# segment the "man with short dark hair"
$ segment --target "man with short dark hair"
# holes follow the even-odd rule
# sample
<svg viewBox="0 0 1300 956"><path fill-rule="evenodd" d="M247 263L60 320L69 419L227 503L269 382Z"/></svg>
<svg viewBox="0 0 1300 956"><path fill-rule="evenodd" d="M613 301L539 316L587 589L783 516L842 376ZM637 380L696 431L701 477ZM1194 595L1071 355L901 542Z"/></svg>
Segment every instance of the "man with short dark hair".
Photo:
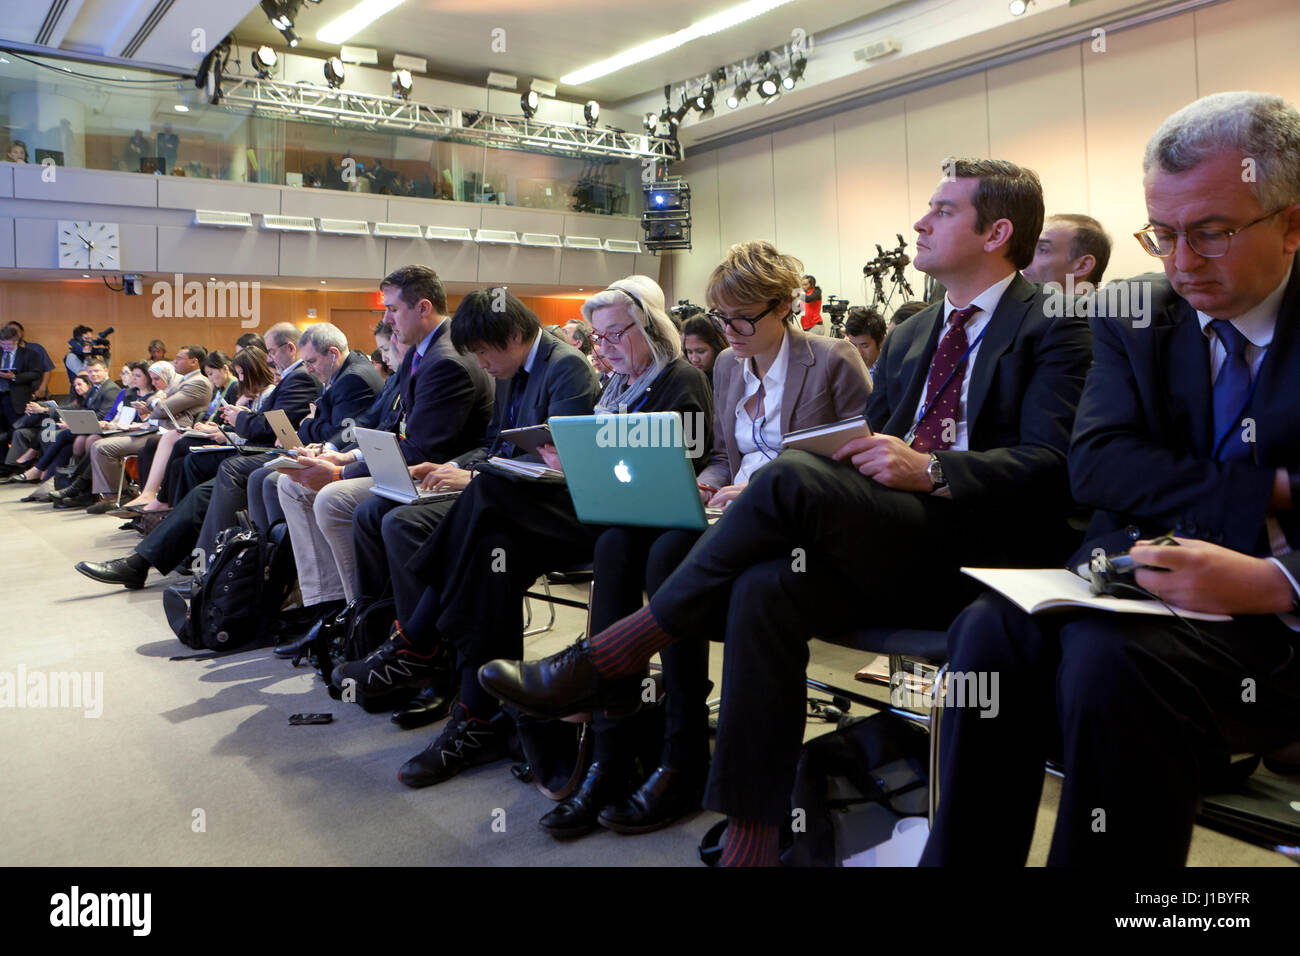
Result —
<svg viewBox="0 0 1300 956"><path fill-rule="evenodd" d="M860 353L874 384L874 367L879 356L886 333L886 324L879 311L872 307L854 307L849 309L846 315L844 331L845 337Z"/></svg>
<svg viewBox="0 0 1300 956"><path fill-rule="evenodd" d="M1036 245L1034 259L1024 271L1025 278L1037 283L1056 283L1063 289L1077 289L1081 295L1099 286L1110 257L1111 242L1100 223L1092 217L1079 214L1057 214L1048 218Z"/></svg>
<svg viewBox="0 0 1300 956"><path fill-rule="evenodd" d="M49 397L48 384L51 373L55 367L46 349L38 343L25 340L25 327L18 320L10 320L6 324L11 325L19 331L19 345L26 348L35 353L39 361L39 366L43 374L41 379L33 389L33 397L37 399L44 399Z"/></svg>
<svg viewBox="0 0 1300 956"><path fill-rule="evenodd" d="M804 275L801 280L802 288L802 312L801 323L804 331L814 334L825 335L825 325L821 314L822 292L813 275Z"/></svg>
<svg viewBox="0 0 1300 956"><path fill-rule="evenodd" d="M1001 160L949 159L917 229L915 265L945 283L946 300L929 307L887 338L877 365L884 373L866 409L874 435L850 441L835 453L836 461L790 449L760 470L642 610L556 656L537 662L492 661L479 670L482 686L508 703L542 716L562 716L591 709L624 709L635 699L650 656L677 640L707 640L725 634L722 711L704 806L729 816L723 865L774 865L803 736L809 638L872 626L946 624L974 592L959 570L964 565L992 566L1062 558L1051 530L1064 527L1070 501L1064 468L1069 434L1088 361L1088 333L1084 320L1047 315L1046 296L1017 272L1031 260L1043 213L1041 185L1033 172ZM861 582L869 582L875 599L864 613Z"/></svg>
<svg viewBox="0 0 1300 956"><path fill-rule="evenodd" d="M21 335L18 329L11 324L0 328L0 441L9 442L9 436L16 424L26 414L25 410L33 389L42 378L39 358L33 351L21 345Z"/></svg>
<svg viewBox="0 0 1300 956"><path fill-rule="evenodd" d="M1231 615L1231 621L1188 621L1162 616L1085 611L1031 617L997 594L984 595L956 620L949 631L950 668L954 673L999 675L997 714L970 707L948 707L941 725L940 803L922 865L1023 866L1035 826L1046 758L1064 756L1064 776L1048 862L1123 872L1185 864L1200 793L1220 779L1232 753L1267 753L1300 740L1300 661L1296 641L1300 595L1300 408L1294 398L1300 367L1300 112L1277 96L1236 91L1204 97L1167 118L1148 143L1143 163L1148 222L1138 235L1145 251L1160 260L1164 273L1111 284L1096 300L1093 363L1079 408L1069 459L1071 484L1078 503L1098 509L1074 563L1126 551L1138 565L1136 584L1176 608ZM1178 546L1153 546L1149 539L1173 531ZM1246 159L1257 173L1249 181L1241 173Z"/></svg>
<svg viewBox="0 0 1300 956"><path fill-rule="evenodd" d="M94 331L90 326L82 325L76 325L72 331L72 336L68 341L69 351L64 358L65 369L68 375L70 384L75 380L77 374L84 370L86 362L91 355L95 336Z"/></svg>

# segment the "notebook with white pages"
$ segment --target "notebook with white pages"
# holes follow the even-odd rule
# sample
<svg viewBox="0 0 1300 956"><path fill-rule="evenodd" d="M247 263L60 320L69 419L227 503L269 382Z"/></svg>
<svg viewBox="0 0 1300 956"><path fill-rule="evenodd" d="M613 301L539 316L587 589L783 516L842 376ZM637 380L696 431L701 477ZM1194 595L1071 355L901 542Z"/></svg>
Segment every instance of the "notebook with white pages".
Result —
<svg viewBox="0 0 1300 956"><path fill-rule="evenodd" d="M1231 616L1194 611L1168 606L1157 601L1092 594L1088 582L1070 570L1063 568L1033 569L961 568L963 572L1003 595L1030 614L1060 610L1091 609L1111 612L1183 617L1187 619L1207 621L1230 621Z"/></svg>

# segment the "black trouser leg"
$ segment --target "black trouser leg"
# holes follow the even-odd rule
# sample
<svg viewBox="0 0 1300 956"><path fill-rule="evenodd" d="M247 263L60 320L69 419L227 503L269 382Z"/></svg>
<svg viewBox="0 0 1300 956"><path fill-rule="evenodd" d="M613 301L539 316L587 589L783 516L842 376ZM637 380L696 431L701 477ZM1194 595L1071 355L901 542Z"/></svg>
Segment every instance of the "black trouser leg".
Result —
<svg viewBox="0 0 1300 956"><path fill-rule="evenodd" d="M136 552L162 573L169 573L175 568L193 557L203 519L212 496L215 481L208 481L198 486L175 506L163 522L137 545ZM205 564L211 557L211 553L200 554Z"/></svg>

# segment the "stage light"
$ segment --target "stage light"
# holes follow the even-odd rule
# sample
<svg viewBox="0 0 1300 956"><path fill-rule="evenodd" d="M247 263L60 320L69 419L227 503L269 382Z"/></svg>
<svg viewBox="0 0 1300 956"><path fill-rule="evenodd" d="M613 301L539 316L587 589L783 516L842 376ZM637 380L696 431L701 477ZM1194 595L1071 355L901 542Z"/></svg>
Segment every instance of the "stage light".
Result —
<svg viewBox="0 0 1300 956"><path fill-rule="evenodd" d="M250 57L251 63L259 78L265 79L269 77L276 66L278 61L278 56L271 47L263 45L251 53Z"/></svg>
<svg viewBox="0 0 1300 956"><path fill-rule="evenodd" d="M706 83L702 88L700 93L693 99L692 105L698 112L703 113L711 109L715 93L712 83Z"/></svg>
<svg viewBox="0 0 1300 956"><path fill-rule="evenodd" d="M594 100L588 100L584 106L584 117L586 124L589 128L594 128L599 117L600 111L600 104Z"/></svg>
<svg viewBox="0 0 1300 956"><path fill-rule="evenodd" d="M1010 15L1014 17L1018 17L1024 14L1027 10L1028 5L1027 0L1011 0L1008 7Z"/></svg>
<svg viewBox="0 0 1300 956"><path fill-rule="evenodd" d="M779 86L779 78L777 73L774 69L766 75L759 83L758 92L765 99L772 97L778 92Z"/></svg>
<svg viewBox="0 0 1300 956"><path fill-rule="evenodd" d="M727 106L732 109L738 108L739 104L746 99L751 89L752 84L750 79L746 78L738 82L732 93L727 99Z"/></svg>
<svg viewBox="0 0 1300 956"><path fill-rule="evenodd" d="M657 128L659 121L659 115L653 112L647 112L643 118L643 127L647 133L653 135Z"/></svg>
<svg viewBox="0 0 1300 956"><path fill-rule="evenodd" d="M394 95L402 99L408 99L411 94L413 85L412 76L409 70L403 69L392 72L391 84Z"/></svg>
<svg viewBox="0 0 1300 956"><path fill-rule="evenodd" d="M531 119L536 112L540 102L539 94L534 90L530 89L522 94L520 100L520 105L525 118Z"/></svg>
<svg viewBox="0 0 1300 956"><path fill-rule="evenodd" d="M337 56L333 56L328 59L324 65L323 70L328 86L332 89L337 88L344 82L345 76L345 69L342 60Z"/></svg>

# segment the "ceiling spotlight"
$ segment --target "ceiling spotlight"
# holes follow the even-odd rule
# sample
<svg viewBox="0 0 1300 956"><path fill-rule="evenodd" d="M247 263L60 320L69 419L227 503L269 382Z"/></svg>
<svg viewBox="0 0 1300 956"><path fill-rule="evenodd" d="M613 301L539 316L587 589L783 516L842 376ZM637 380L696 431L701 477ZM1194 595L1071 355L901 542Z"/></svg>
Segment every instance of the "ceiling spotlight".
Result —
<svg viewBox="0 0 1300 956"><path fill-rule="evenodd" d="M1027 10L1028 5L1028 0L1011 0L1008 6L1010 15L1014 17L1018 17L1024 14Z"/></svg>
<svg viewBox="0 0 1300 956"><path fill-rule="evenodd" d="M536 112L540 102L540 96L536 91L530 89L522 94L520 100L520 105L525 118L531 119Z"/></svg>
<svg viewBox="0 0 1300 956"><path fill-rule="evenodd" d="M269 77L277 64L278 60L277 54L271 47L264 45L253 51L250 57L251 63L259 78L264 79Z"/></svg>
<svg viewBox="0 0 1300 956"><path fill-rule="evenodd" d="M408 99L411 94L413 85L412 76L409 70L405 69L392 72L391 84L394 95L402 99Z"/></svg>
<svg viewBox="0 0 1300 956"><path fill-rule="evenodd" d="M760 82L758 88L759 95L766 99L772 97L778 92L779 86L779 77L776 71L772 69Z"/></svg>
<svg viewBox="0 0 1300 956"><path fill-rule="evenodd" d="M647 112L643 117L643 127L647 133L653 135L659 123L659 115L653 112Z"/></svg>
<svg viewBox="0 0 1300 956"><path fill-rule="evenodd" d="M711 82L704 84L700 92L691 102L693 107L702 114L711 108L715 93L714 87Z"/></svg>
<svg viewBox="0 0 1300 956"><path fill-rule="evenodd" d="M734 109L738 107L740 103L746 99L751 89L752 84L750 79L747 77L738 82L732 93L727 99L727 104L729 108Z"/></svg>
<svg viewBox="0 0 1300 956"><path fill-rule="evenodd" d="M594 128L599 117L600 111L600 104L594 100L588 100L584 106L584 117L586 124L589 128Z"/></svg>
<svg viewBox="0 0 1300 956"><path fill-rule="evenodd" d="M345 69L342 60L337 56L332 56L325 62L323 70L328 86L332 89L338 88L344 82L345 74Z"/></svg>
<svg viewBox="0 0 1300 956"><path fill-rule="evenodd" d="M299 44L300 38L292 28L290 28L283 31L281 31L284 38L290 47L291 48L296 48Z"/></svg>

